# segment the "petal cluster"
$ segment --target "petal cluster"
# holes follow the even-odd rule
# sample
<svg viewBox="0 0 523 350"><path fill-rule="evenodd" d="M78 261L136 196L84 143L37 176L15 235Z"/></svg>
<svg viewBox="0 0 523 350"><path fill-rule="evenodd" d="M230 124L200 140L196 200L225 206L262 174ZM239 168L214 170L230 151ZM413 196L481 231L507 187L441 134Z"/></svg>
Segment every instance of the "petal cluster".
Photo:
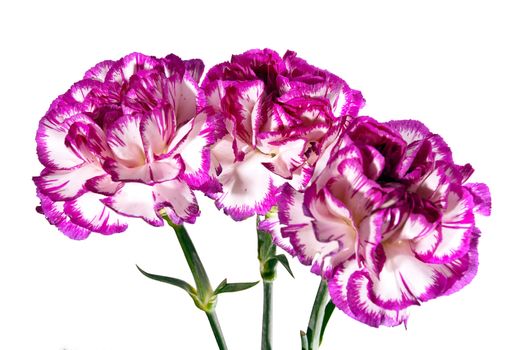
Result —
<svg viewBox="0 0 523 350"><path fill-rule="evenodd" d="M107 234L125 231L128 217L141 218L153 226L162 226L161 209L176 222L193 222L199 213L193 190L208 181L210 158L209 146L214 142L214 127L210 114L203 107L204 96L197 84L204 69L201 60L184 61L174 55L158 58L134 53L115 61L103 61L85 73L84 79L74 84L67 92L56 99L40 122L36 137L38 158L45 168L34 180L41 203L39 209L50 222L71 238L84 239L92 232Z"/></svg>
<svg viewBox="0 0 523 350"><path fill-rule="evenodd" d="M287 182L299 190L304 189L310 179L318 156L335 138L338 132L346 126L346 120L357 115L364 102L360 92L352 89L340 78L327 71L312 66L289 50L282 58L274 51L266 49L248 51L210 69L202 85L208 106L214 111L218 125L217 142L211 149L211 170L213 178L206 186L206 192L216 200L216 205L235 220L241 220L256 214L264 214L276 203L280 187Z"/></svg>
<svg viewBox="0 0 523 350"><path fill-rule="evenodd" d="M302 193L286 185L280 201L279 228L275 222L275 241L300 259L303 264L312 265L312 271L328 280L329 291L335 305L357 320L376 327L380 325L394 326L406 322L409 307L434 298L455 292L471 281L477 270L477 244L480 231L476 228L475 215L490 215L490 195L486 184L467 182L474 169L469 165L461 166L454 163L450 149L440 136L432 133L419 121L410 120L381 123L369 117L353 118L336 144L321 157L325 166L317 168L309 188Z"/></svg>

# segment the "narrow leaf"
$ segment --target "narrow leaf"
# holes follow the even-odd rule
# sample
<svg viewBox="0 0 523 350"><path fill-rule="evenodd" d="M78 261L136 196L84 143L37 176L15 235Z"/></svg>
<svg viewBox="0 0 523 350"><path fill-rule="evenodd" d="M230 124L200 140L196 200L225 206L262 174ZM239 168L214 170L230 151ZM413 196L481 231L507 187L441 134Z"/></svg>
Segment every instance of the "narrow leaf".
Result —
<svg viewBox="0 0 523 350"><path fill-rule="evenodd" d="M290 275L294 278L294 276L290 266L289 262L287 258L284 254L278 254L280 255L276 255L275 257L284 267Z"/></svg>
<svg viewBox="0 0 523 350"><path fill-rule="evenodd" d="M223 293L226 293L242 291L250 288L254 286L260 282L258 281L254 282L240 283L227 283L225 279L216 289L214 293L216 295Z"/></svg>
<svg viewBox="0 0 523 350"><path fill-rule="evenodd" d="M191 297L195 295L196 294L196 290L188 283L180 279L164 276L152 274L148 273L143 270L137 265L136 264L137 269L145 276L151 279L169 284L176 286L184 290L191 295Z"/></svg>
<svg viewBox="0 0 523 350"><path fill-rule="evenodd" d="M335 308L335 306L332 301L329 301L325 308L325 311L322 326L320 334L320 344L321 344L325 330L330 319L332 315Z"/></svg>
<svg viewBox="0 0 523 350"><path fill-rule="evenodd" d="M227 285L227 279L224 279L216 288L214 294L216 294L216 291L221 290L223 288Z"/></svg>

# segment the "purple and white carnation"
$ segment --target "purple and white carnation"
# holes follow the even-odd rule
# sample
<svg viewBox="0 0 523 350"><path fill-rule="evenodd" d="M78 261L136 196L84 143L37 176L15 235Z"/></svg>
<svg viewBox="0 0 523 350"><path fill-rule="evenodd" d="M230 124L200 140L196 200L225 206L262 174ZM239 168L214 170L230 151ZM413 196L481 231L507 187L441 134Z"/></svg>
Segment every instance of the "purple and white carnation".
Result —
<svg viewBox="0 0 523 350"><path fill-rule="evenodd" d="M84 239L92 232L110 234L124 231L127 227L127 217L138 217L155 226L163 225L160 210L168 214L175 223L194 222L199 212L193 190L209 180L210 154L209 145L214 142L214 127L209 113L203 108L204 96L197 84L203 71L203 63L199 60L183 61L175 55L157 58L133 52L117 61L103 61L85 73L84 79L74 84L67 92L56 99L40 122L36 137L38 158L45 168L34 180L41 203L39 210L66 235L74 239Z"/></svg>
<svg viewBox="0 0 523 350"><path fill-rule="evenodd" d="M216 206L237 221L256 214L264 214L276 203L280 187L286 183L299 190L303 189L310 180L317 157L326 146L334 140L336 134L349 118L357 115L364 102L360 92L352 89L341 79L327 71L312 66L289 50L282 58L274 51L266 49L248 51L210 69L202 85L208 104L216 114L218 126L217 141L211 148L211 173L214 179L205 186L206 193L216 200Z"/></svg>
<svg viewBox="0 0 523 350"><path fill-rule="evenodd" d="M328 281L329 292L335 305L353 318L372 326L394 326L407 321L409 307L443 295L454 293L470 282L476 273L478 264L477 244L480 232L476 226L475 214L489 215L491 202L488 187L484 184L467 182L473 171L471 165L460 166L454 163L451 151L441 137L430 132L421 122L410 120L380 123L369 117L353 118L336 145L322 156L325 166L317 167L309 188L302 194L286 184L279 205L280 232L276 234L275 241L306 265L312 265L311 270Z"/></svg>

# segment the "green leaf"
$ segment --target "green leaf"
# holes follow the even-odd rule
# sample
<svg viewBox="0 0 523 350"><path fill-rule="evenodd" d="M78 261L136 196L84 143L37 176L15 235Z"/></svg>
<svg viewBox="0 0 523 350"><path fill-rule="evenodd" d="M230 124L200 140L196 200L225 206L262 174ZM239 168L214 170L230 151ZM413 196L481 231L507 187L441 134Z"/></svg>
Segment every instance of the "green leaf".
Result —
<svg viewBox="0 0 523 350"><path fill-rule="evenodd" d="M320 333L320 344L321 344L325 330L330 319L332 315L334 310L335 310L335 306L331 300L330 300L326 306L322 325Z"/></svg>
<svg viewBox="0 0 523 350"><path fill-rule="evenodd" d="M169 284L176 286L184 290L192 296L193 298L196 294L196 290L188 283L180 279L164 276L152 274L148 273L143 270L137 265L136 264L137 269L145 276L151 279Z"/></svg>
<svg viewBox="0 0 523 350"><path fill-rule="evenodd" d="M214 292L214 294L218 294L215 292L218 291L225 287L227 284L227 279L224 279L216 288Z"/></svg>
<svg viewBox="0 0 523 350"><path fill-rule="evenodd" d="M289 262L287 258L284 254L280 254L275 256L276 260L281 263L290 275L294 278L294 276L290 266Z"/></svg>
<svg viewBox="0 0 523 350"><path fill-rule="evenodd" d="M224 279L215 290L214 293L216 295L224 293L236 292L245 290L250 288L254 286L260 282L258 281L254 282L240 283L227 283L227 279Z"/></svg>

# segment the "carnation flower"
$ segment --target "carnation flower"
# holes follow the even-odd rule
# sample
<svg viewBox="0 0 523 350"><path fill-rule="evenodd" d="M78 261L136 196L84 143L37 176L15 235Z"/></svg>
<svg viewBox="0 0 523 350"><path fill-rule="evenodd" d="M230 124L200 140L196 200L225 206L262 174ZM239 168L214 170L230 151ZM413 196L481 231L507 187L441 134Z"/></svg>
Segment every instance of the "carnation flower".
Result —
<svg viewBox="0 0 523 350"><path fill-rule="evenodd" d="M203 96L197 84L203 71L203 63L199 60L183 61L175 55L159 58L133 53L117 61L103 61L85 73L84 79L74 84L67 92L56 99L40 122L36 138L39 161L45 166L40 176L34 178L41 204L38 210L44 214L50 222L71 238L84 239L92 232L107 234L125 231L128 217L138 217L155 226L163 225L160 210L169 215L174 222L194 222L199 211L192 189L208 181L209 161L209 146L214 140L214 130L207 112L202 109Z"/></svg>
<svg viewBox="0 0 523 350"><path fill-rule="evenodd" d="M266 49L248 51L210 69L202 85L208 104L216 113L219 124L218 141L212 148L212 171L214 179L206 185L206 192L216 200L216 205L235 220L241 220L255 214L264 214L276 203L279 189L282 184L289 183L296 189L303 189L310 179L318 154L334 139L334 135L344 126L345 117L356 116L364 101L359 91L353 90L341 79L327 71L312 66L289 51L281 58L276 52Z"/></svg>
<svg viewBox="0 0 523 350"><path fill-rule="evenodd" d="M371 326L394 326L406 322L409 307L443 295L454 293L470 282L477 270L477 245L480 232L475 223L475 214L490 215L490 194L486 184L466 183L473 171L471 165L459 166L454 163L450 149L440 136L433 134L420 122L411 120L380 123L368 117L354 118L336 145L324 155L326 167L318 168L309 187L303 194L286 185L281 196L279 218L282 226L280 231L276 230L275 241L292 253L303 263L312 266L312 271L327 280L330 294L334 304L350 316ZM277 229L274 221L264 225Z"/></svg>

